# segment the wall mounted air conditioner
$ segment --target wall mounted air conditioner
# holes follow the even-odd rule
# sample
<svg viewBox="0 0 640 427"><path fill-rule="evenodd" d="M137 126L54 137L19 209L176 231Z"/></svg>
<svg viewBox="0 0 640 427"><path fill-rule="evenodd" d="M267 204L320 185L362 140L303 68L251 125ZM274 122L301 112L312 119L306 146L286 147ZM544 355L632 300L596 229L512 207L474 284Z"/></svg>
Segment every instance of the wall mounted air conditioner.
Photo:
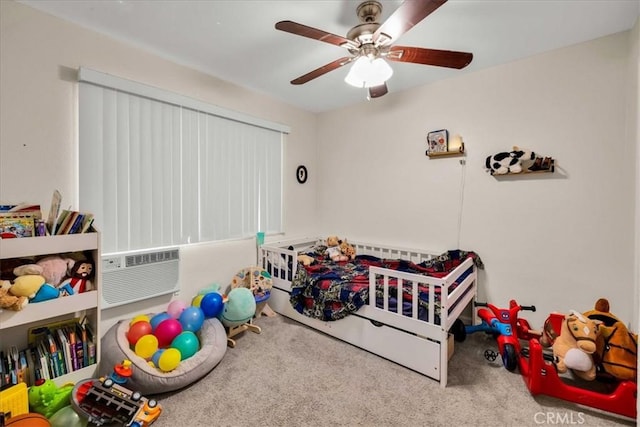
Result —
<svg viewBox="0 0 640 427"><path fill-rule="evenodd" d="M179 291L179 247L108 254L102 255L102 308L109 308Z"/></svg>

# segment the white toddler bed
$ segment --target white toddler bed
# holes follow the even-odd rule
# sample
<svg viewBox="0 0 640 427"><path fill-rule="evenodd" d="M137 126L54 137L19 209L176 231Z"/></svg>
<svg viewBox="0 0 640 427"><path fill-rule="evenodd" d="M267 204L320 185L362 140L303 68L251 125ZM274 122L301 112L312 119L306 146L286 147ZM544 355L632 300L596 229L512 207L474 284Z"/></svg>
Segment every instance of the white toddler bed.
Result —
<svg viewBox="0 0 640 427"><path fill-rule="evenodd" d="M323 244L324 240L306 238L265 244L259 248L259 264L272 275L273 285L269 304L277 313L416 371L440 382L443 388L447 383L448 345L449 331L466 307L475 299L477 292L477 267L472 258L468 256L442 278L373 266L368 267L368 295L383 295L385 298L367 298L363 305L353 313L335 321L325 321L303 315L291 305L292 282L302 265L297 263L297 256ZM439 256L422 251L349 241L355 247L357 256L368 255L382 259L404 259L416 264L432 261ZM420 297L428 309L420 311L417 305ZM387 298L391 293L396 299L396 304L389 304ZM306 270L301 272L302 276L306 275ZM404 288L404 294L398 291ZM388 285L394 283L395 288Z"/></svg>

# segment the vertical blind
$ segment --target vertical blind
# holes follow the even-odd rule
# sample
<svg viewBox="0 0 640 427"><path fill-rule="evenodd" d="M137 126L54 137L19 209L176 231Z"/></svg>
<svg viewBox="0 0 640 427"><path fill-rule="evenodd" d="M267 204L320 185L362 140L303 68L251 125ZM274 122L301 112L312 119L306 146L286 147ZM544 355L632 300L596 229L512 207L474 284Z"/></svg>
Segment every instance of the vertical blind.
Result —
<svg viewBox="0 0 640 427"><path fill-rule="evenodd" d="M102 230L102 251L110 253L252 236L258 231L279 232L282 227L282 152L284 128L276 124L274 129L265 126L263 120L254 125L232 111L227 114L221 109L153 88L92 71L81 73L79 96L79 147L80 209L94 213L96 226Z"/></svg>

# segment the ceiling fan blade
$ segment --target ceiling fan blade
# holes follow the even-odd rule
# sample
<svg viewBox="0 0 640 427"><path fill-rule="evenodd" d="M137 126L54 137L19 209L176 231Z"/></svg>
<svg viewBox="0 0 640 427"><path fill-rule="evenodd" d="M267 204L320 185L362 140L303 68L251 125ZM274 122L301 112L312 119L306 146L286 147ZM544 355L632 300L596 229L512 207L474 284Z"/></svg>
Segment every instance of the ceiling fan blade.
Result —
<svg viewBox="0 0 640 427"><path fill-rule="evenodd" d="M400 46L392 46L386 58L391 61L413 63L451 68L460 69L464 68L472 61L473 57L472 53L443 50L431 49L414 47Z"/></svg>
<svg viewBox="0 0 640 427"><path fill-rule="evenodd" d="M369 94L369 98L371 99L380 97L388 93L388 89L385 82L381 85L370 87L368 88Z"/></svg>
<svg viewBox="0 0 640 427"><path fill-rule="evenodd" d="M329 72L341 67L351 62L355 58L351 57L343 57L336 60L314 70L291 81L291 84L298 85L306 83Z"/></svg>
<svg viewBox="0 0 640 427"><path fill-rule="evenodd" d="M357 45L352 41L341 36L337 35L288 20L276 22L275 28L282 31L320 41L338 46L344 46L345 44L357 48Z"/></svg>
<svg viewBox="0 0 640 427"><path fill-rule="evenodd" d="M438 8L444 4L447 0L405 0L393 13L375 32L373 36L373 41L378 41L381 35L384 34L391 40L395 41L403 34L413 27Z"/></svg>

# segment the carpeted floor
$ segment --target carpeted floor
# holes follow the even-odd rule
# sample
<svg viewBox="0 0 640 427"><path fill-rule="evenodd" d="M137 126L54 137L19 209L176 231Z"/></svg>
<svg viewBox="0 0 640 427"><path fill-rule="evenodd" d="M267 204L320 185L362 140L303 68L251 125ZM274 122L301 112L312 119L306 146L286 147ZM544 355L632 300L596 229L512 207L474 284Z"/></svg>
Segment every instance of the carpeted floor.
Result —
<svg viewBox="0 0 640 427"><path fill-rule="evenodd" d="M348 344L320 333L281 316L259 318L254 322L262 328L262 334L247 332L237 338L237 347L228 349L220 364L201 380L180 391L154 396L163 405L163 413L153 427L200 426L296 426L530 426L566 424L589 426L637 425L633 422L548 397L531 397L519 373L510 373L498 362L491 364L483 358L484 349L496 347L491 337L475 333L462 343L456 343L454 355L449 364L449 384L444 390L433 380Z"/></svg>

